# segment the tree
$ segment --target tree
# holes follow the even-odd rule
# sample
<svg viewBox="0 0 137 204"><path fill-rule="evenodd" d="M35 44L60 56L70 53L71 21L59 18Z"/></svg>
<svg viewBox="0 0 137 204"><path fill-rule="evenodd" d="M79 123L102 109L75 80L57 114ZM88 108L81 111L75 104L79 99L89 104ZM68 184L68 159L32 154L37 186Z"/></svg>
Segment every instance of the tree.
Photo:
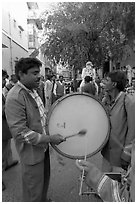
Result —
<svg viewBox="0 0 137 204"><path fill-rule="evenodd" d="M71 66L74 65L75 69L83 67L88 60L92 61L96 66L100 66L104 61L106 57L111 53L114 59L117 60L121 59L123 54L123 48L127 43L134 48L135 30L135 2L69 2L62 2L58 4L57 8L52 11L45 12L41 17L44 24L45 33L46 39L43 45L43 50L47 57L54 62L59 62L60 59L65 62L68 62Z"/></svg>

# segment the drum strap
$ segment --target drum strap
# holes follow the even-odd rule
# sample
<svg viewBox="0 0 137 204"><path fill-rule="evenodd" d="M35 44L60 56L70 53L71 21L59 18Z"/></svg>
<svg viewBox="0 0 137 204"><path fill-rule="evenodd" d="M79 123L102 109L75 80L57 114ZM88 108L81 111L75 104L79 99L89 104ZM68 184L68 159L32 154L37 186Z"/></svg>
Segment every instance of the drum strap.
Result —
<svg viewBox="0 0 137 204"><path fill-rule="evenodd" d="M84 178L84 174L85 172L83 168L81 179L80 188L79 195L82 195L82 189ZM87 149L88 141L86 136L85 138L85 153L84 158L85 162L87 158Z"/></svg>
<svg viewBox="0 0 137 204"><path fill-rule="evenodd" d="M126 115L127 115L126 106L125 102L127 94L125 92L124 99L124 107Z"/></svg>

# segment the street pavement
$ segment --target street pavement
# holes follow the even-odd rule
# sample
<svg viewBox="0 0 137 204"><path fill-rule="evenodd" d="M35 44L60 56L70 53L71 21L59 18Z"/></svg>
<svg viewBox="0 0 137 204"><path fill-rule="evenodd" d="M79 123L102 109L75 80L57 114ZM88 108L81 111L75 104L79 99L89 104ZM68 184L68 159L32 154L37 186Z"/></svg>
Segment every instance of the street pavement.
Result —
<svg viewBox="0 0 137 204"><path fill-rule="evenodd" d="M49 189L48 193L48 197L52 199L55 202L100 202L99 198L93 194L89 196L79 196L80 180L80 173L75 164L75 160L70 159L66 158L59 154L51 147L50 149L51 165L51 176ZM21 202L21 169L20 164L19 164L3 173L3 179L6 185L6 190L2 192L2 202ZM88 160L94 163L100 168L101 166L101 157L100 153L99 153L94 156ZM14 143L12 140L12 147L13 155L14 159L19 159L19 158L14 145ZM87 188L85 184L83 184L83 192L87 191Z"/></svg>

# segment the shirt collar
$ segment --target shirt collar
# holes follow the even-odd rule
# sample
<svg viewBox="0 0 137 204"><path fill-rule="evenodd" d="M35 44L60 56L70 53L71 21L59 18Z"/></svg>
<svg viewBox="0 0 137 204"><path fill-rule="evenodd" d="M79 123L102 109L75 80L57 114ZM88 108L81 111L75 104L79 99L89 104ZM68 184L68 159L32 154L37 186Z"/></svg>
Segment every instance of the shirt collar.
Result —
<svg viewBox="0 0 137 204"><path fill-rule="evenodd" d="M29 93L33 93L34 90L32 91L29 89L19 81L17 83L24 89Z"/></svg>
<svg viewBox="0 0 137 204"><path fill-rule="evenodd" d="M119 99L123 92L121 91L117 96L115 100L115 104L118 99Z"/></svg>
<svg viewBox="0 0 137 204"><path fill-rule="evenodd" d="M59 82L62 86L63 82L64 81L61 82L60 80Z"/></svg>
<svg viewBox="0 0 137 204"><path fill-rule="evenodd" d="M111 108L113 108L113 105L114 107L116 103L121 96L123 92L122 91L120 92L119 93L116 98L111 101Z"/></svg>

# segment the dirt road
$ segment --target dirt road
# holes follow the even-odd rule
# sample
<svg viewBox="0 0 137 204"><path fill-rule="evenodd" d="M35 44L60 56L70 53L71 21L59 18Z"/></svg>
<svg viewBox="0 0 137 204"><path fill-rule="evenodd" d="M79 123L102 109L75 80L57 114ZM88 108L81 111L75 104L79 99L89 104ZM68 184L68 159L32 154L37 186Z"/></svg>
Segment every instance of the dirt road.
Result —
<svg viewBox="0 0 137 204"><path fill-rule="evenodd" d="M99 202L98 198L93 195L89 196L79 196L79 191L80 183L79 179L80 177L80 173L76 167L75 162L75 160L73 160L66 158L61 155L58 154L55 150L51 148L50 150L51 164L51 177L49 190L48 194L51 199L55 202ZM5 202L21 202L21 171L20 164L18 164L18 165L10 169L4 173L3 178L5 182L7 188L6 189L2 194L2 201ZM88 160L94 162L100 169L101 163L101 157L99 153ZM17 153L13 142L12 141L12 146L13 154L14 158L18 159L18 155ZM84 186L84 191L86 190L87 192L86 186L84 183L83 188Z"/></svg>

